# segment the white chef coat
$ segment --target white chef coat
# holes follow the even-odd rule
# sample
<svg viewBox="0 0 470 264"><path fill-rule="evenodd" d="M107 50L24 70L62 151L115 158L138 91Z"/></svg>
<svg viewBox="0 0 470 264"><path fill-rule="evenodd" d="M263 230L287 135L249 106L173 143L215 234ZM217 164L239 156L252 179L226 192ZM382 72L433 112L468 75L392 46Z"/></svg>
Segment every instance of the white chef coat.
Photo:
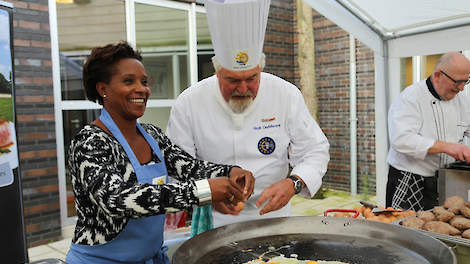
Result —
<svg viewBox="0 0 470 264"><path fill-rule="evenodd" d="M462 92L458 94L451 100L446 101L440 100L433 96L429 90L425 79L406 88L393 103L389 111L388 124L391 147L389 151L387 160L389 164L397 169L414 173L425 177L434 176L435 172L446 164L455 161L452 157L446 154L427 154L428 149L433 146L436 140L457 143L462 143L464 131L470 124L470 101Z"/></svg>
<svg viewBox="0 0 470 264"><path fill-rule="evenodd" d="M308 111L301 93L297 87L278 77L267 73L261 73L260 85L256 98L242 114L234 114L223 98L219 89L218 79L215 75L201 81L184 91L178 98L172 109L167 129L167 133L172 141L197 158L218 163L237 165L252 172L256 180L254 192L247 202L243 211L237 216L221 214L213 210L213 217L214 227L232 223L270 217L288 216L292 213L290 203L277 211L259 216L260 208L256 208L255 204L263 190L272 184L287 177L289 168L289 160L293 169L291 173L297 175L307 184L300 194L306 197L312 197L319 189L329 161L329 144L325 136ZM272 143L267 148L262 146L267 143Z"/></svg>

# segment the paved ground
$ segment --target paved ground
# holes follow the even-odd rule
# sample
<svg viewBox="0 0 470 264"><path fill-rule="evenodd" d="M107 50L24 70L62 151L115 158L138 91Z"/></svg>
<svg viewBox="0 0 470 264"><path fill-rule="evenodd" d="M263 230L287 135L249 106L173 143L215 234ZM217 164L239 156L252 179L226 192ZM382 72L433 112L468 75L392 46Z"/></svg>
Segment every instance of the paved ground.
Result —
<svg viewBox="0 0 470 264"><path fill-rule="evenodd" d="M323 215L323 212L328 209L333 209L342 208L351 209L360 205L359 200L366 200L375 203L375 197L372 196L366 197L362 195L351 196L345 192L329 190L325 192L325 198L321 199L307 199L296 196L292 199L293 209L293 215L298 216L312 216ZM58 241L28 249L28 251L30 262L38 261L38 264L40 260L51 259L57 259L64 260L70 246L71 241L70 237L72 233L73 227L72 227L64 233L66 234L63 240Z"/></svg>
<svg viewBox="0 0 470 264"><path fill-rule="evenodd" d="M363 200L368 201L372 203L376 202L375 196L366 196L362 195L350 196L349 193L338 191L333 191L329 190L325 192L325 198L321 199L307 199L297 196L292 199L293 211L292 210L293 215L298 216L313 216L324 215L322 213L328 209L352 209L360 206L359 200Z"/></svg>

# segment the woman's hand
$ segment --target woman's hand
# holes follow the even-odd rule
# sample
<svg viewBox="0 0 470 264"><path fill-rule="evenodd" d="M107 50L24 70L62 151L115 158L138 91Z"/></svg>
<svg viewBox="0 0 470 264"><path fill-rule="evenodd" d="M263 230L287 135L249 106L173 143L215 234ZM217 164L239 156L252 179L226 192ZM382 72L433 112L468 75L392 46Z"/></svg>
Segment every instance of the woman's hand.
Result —
<svg viewBox="0 0 470 264"><path fill-rule="evenodd" d="M242 191L240 187L236 185L234 185L230 179L226 177L218 177L216 178L208 179L209 185L211 190L212 202L227 201L235 205L240 201L244 200L244 196L242 195Z"/></svg>
<svg viewBox="0 0 470 264"><path fill-rule="evenodd" d="M213 209L218 212L224 214L239 215L239 214L244 208L244 202L240 201L235 205L228 201L222 201L220 202L216 202L212 203Z"/></svg>
<svg viewBox="0 0 470 264"><path fill-rule="evenodd" d="M232 167L229 174L229 178L232 183L232 185L238 186L241 191L242 191L244 200L243 198L241 201L246 201L251 195L253 191L254 187L255 179L250 171L242 169L238 167Z"/></svg>

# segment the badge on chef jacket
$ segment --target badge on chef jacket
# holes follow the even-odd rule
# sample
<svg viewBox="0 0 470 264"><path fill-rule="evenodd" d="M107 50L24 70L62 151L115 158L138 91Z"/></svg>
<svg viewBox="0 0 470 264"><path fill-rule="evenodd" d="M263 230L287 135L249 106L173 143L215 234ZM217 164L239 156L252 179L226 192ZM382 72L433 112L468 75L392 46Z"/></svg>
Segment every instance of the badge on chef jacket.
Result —
<svg viewBox="0 0 470 264"><path fill-rule="evenodd" d="M272 138L268 137L264 137L260 139L258 143L258 149L262 154L267 155L268 155L274 152L276 146L274 141Z"/></svg>
<svg viewBox="0 0 470 264"><path fill-rule="evenodd" d="M160 185L165 184L166 176L167 175L158 177L152 179L152 184L155 185Z"/></svg>

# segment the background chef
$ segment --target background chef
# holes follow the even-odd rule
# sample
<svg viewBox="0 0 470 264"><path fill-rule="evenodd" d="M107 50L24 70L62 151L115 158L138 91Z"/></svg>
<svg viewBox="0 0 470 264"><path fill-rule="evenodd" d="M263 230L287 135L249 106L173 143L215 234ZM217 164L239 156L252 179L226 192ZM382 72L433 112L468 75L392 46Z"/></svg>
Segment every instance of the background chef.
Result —
<svg viewBox="0 0 470 264"><path fill-rule="evenodd" d="M270 217L289 216L291 212L290 198L297 192L306 197L312 197L320 187L329 161L329 142L309 112L299 89L290 83L274 75L262 72L264 65L264 55L262 51L270 2L270 0L219 1L207 0L205 4L215 55L212 60L217 74L197 83L184 91L178 98L172 109L167 129L167 133L171 140L188 152L198 158L220 163L235 164L253 172L256 179L253 195L246 203L244 210L240 211L227 203L214 204L213 223L215 227L241 221ZM210 219L204 219L212 213L207 207L193 213L192 235L202 232L211 227Z"/></svg>
<svg viewBox="0 0 470 264"><path fill-rule="evenodd" d="M419 210L428 210L437 205L437 181L434 175L437 170L456 160L470 162L470 149L462 143L465 130L470 129L470 105L467 97L462 93L469 77L470 71L470 62L463 54L456 52L450 52L442 56L436 64L431 76L426 79L407 87L393 103L389 111L389 134L391 146L388 156L389 170L386 194L386 205L396 208Z"/></svg>

